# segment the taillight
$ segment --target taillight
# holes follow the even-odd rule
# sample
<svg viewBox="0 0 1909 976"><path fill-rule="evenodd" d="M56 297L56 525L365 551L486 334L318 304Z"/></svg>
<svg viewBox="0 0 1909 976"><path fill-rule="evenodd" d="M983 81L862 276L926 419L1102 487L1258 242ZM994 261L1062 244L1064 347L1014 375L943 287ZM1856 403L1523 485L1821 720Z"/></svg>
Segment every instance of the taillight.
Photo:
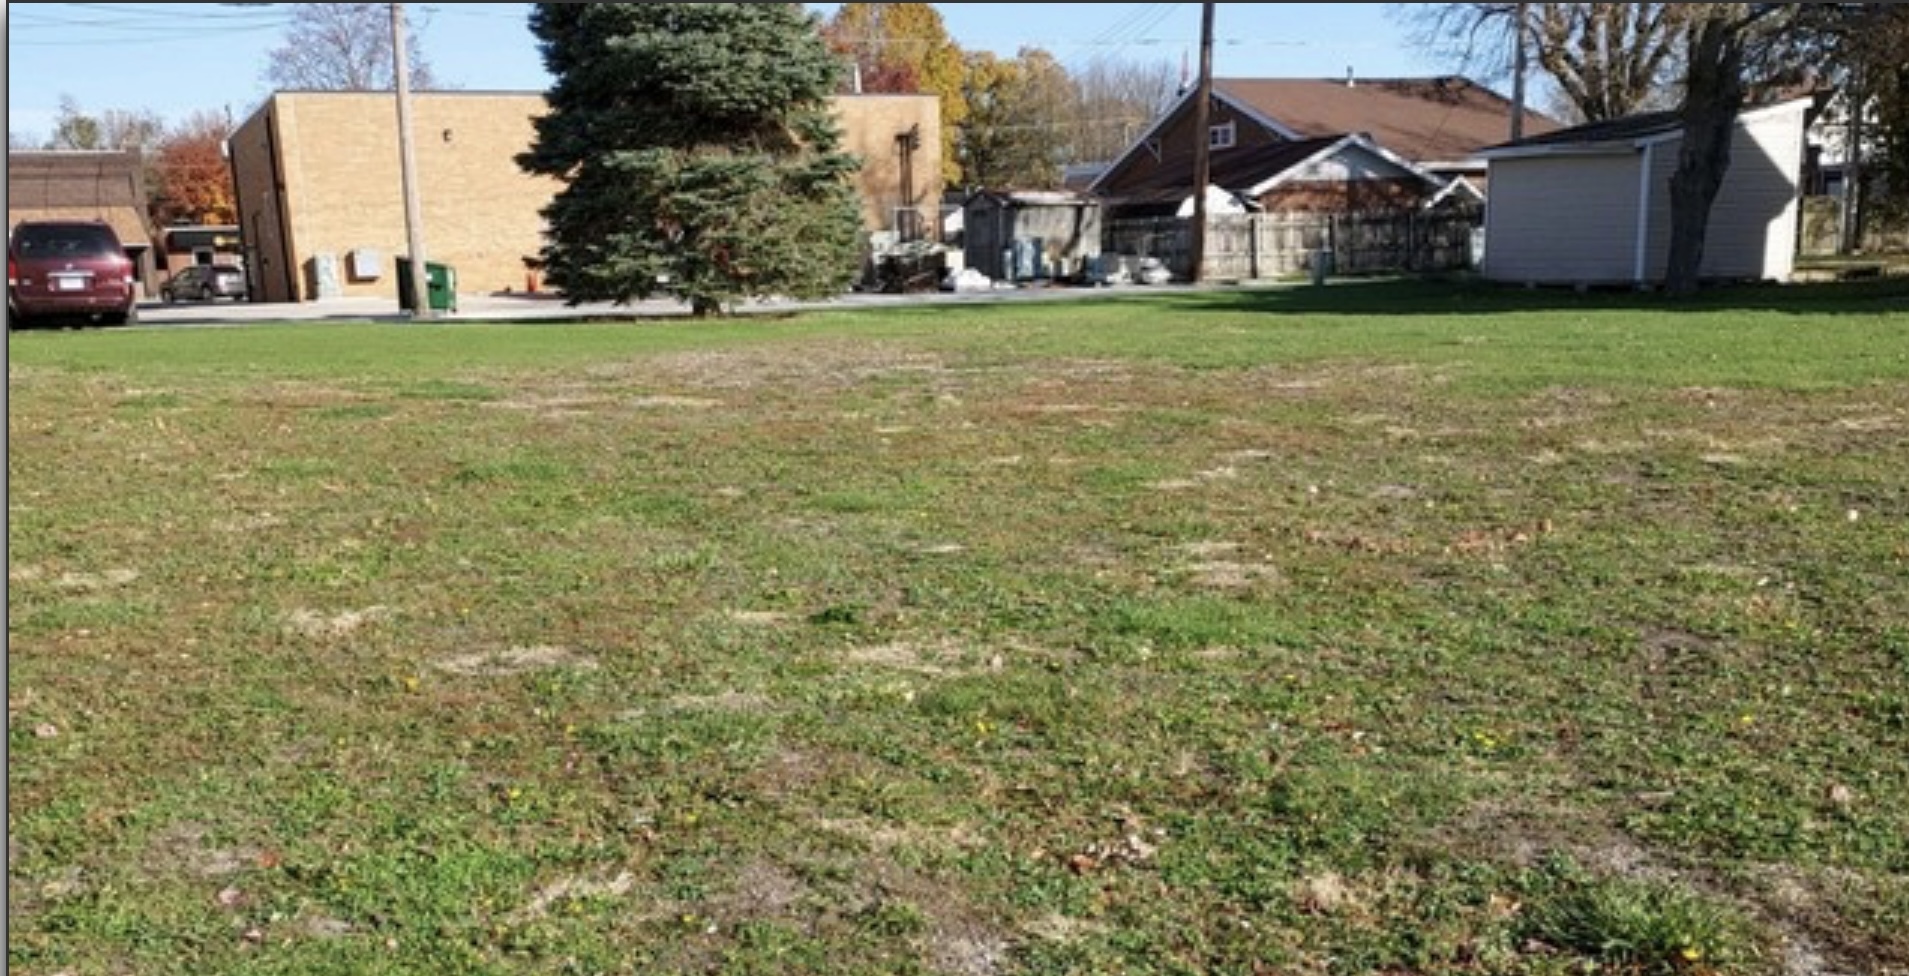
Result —
<svg viewBox="0 0 1909 976"><path fill-rule="evenodd" d="M17 286L18 282L17 260L9 254L8 260L7 283L10 288Z"/></svg>

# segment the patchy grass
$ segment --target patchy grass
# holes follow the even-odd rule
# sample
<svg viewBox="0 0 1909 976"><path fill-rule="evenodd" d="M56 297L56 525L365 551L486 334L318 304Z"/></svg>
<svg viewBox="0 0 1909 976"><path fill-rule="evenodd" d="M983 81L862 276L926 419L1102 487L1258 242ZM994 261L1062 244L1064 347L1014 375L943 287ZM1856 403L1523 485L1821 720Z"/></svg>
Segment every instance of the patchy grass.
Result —
<svg viewBox="0 0 1909 976"><path fill-rule="evenodd" d="M1690 302L1382 283L683 324L322 326L17 334L9 337L9 964L24 974L525 972L1778 974L1909 973L1909 327L1887 285L1729 292Z"/></svg>

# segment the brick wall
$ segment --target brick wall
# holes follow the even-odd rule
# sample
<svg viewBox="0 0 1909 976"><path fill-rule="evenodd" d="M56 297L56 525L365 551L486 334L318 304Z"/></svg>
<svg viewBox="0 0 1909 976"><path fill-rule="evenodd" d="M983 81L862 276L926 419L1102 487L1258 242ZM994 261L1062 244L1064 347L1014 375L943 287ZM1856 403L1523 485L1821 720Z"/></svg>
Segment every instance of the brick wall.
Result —
<svg viewBox="0 0 1909 976"><path fill-rule="evenodd" d="M397 262L408 252L394 101L391 93L277 93L233 138L233 154L249 260L256 262L258 295L265 301L311 300L323 294L397 297ZM555 181L525 174L514 161L534 140L533 119L546 109L541 93L420 93L413 97L413 130L426 259L454 267L460 293L523 291L529 284L525 261L540 251L544 208L560 187ZM871 231L890 228L896 207L919 206L932 227L941 195L939 106L933 96L849 96L836 101L847 149L864 157L861 185L865 223ZM905 199L895 135L919 124L922 140L912 171L912 200ZM354 275L353 252L375 255L377 276ZM335 273L319 274L321 263Z"/></svg>

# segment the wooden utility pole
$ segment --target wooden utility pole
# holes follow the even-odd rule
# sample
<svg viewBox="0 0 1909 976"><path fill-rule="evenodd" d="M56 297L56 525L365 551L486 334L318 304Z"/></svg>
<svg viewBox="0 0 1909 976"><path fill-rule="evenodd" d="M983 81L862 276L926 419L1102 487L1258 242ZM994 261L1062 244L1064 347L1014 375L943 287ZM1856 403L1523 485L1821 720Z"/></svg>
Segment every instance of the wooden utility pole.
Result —
<svg viewBox="0 0 1909 976"><path fill-rule="evenodd" d="M1523 140L1526 127L1527 93L1530 53L1529 3L1518 3L1514 5L1515 59L1513 84L1514 88L1510 134L1510 141Z"/></svg>
<svg viewBox="0 0 1909 976"><path fill-rule="evenodd" d="M407 237L411 311L414 319L432 319L438 316L431 304L428 271L422 233L422 212L413 135L412 110L404 8L402 3L392 2L389 6L392 31L395 89L402 189Z"/></svg>
<svg viewBox="0 0 1909 976"><path fill-rule="evenodd" d="M1203 281L1205 268L1208 208L1208 188L1211 178L1211 106L1213 82L1213 61L1215 2L1202 3L1202 17L1199 79L1196 87L1194 127L1195 157L1193 182L1194 204L1190 241L1191 260L1190 281L1196 285Z"/></svg>

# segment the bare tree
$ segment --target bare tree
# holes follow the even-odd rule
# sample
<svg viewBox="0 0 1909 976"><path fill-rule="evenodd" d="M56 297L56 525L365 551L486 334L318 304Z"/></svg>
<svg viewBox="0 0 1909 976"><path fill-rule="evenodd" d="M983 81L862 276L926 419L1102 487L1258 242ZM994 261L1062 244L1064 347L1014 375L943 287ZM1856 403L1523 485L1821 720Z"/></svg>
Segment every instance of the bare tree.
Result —
<svg viewBox="0 0 1909 976"><path fill-rule="evenodd" d="M164 134L165 125L158 115L149 111L108 110L97 115L86 112L74 97L66 95L61 98L52 136L45 148L55 150L119 150L136 149L146 152L155 147Z"/></svg>
<svg viewBox="0 0 1909 976"><path fill-rule="evenodd" d="M1172 62L1117 62L1097 59L1074 76L1077 102L1069 112L1067 162L1088 163L1108 162L1120 157L1172 103L1180 85Z"/></svg>
<svg viewBox="0 0 1909 976"><path fill-rule="evenodd" d="M1584 121L1604 120L1635 113L1662 99L1676 75L1691 3L1520 3L1468 2L1394 5L1394 12L1415 25L1415 41L1485 80L1523 80L1526 57L1534 54L1537 65L1555 82L1568 113Z"/></svg>
<svg viewBox="0 0 1909 976"><path fill-rule="evenodd" d="M1619 118L1648 109L1672 107L1674 99L1658 105L1674 87L1668 83L1681 66L1682 43L1689 18L1685 3L1536 3L1534 29L1539 64L1559 86L1564 97L1585 122Z"/></svg>
<svg viewBox="0 0 1909 976"><path fill-rule="evenodd" d="M297 3L288 5L293 11L284 44L269 53L270 64L265 73L267 81L278 89L326 91L381 91L393 88L394 68L390 3ZM422 91L439 87L423 54L418 32L410 32L406 44L411 87Z"/></svg>

